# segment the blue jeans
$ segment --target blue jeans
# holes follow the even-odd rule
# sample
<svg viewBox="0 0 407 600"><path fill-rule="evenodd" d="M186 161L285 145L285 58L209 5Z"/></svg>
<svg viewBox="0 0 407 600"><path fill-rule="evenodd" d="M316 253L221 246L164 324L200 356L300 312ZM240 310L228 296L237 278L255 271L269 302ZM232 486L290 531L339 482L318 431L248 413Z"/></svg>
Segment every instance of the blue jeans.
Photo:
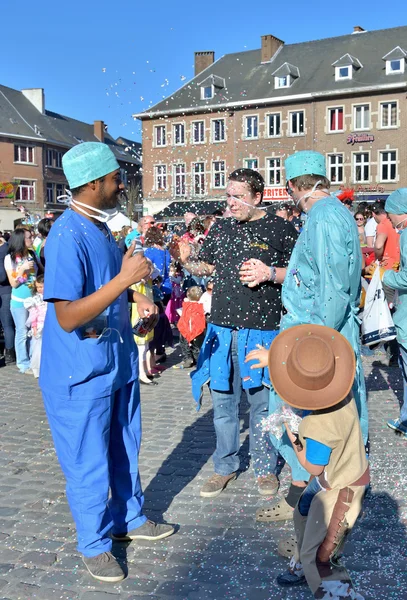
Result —
<svg viewBox="0 0 407 600"><path fill-rule="evenodd" d="M298 502L298 509L299 513L303 516L308 516L309 511L312 501L317 493L321 492L321 488L316 477L314 477L308 484L301 496Z"/></svg>
<svg viewBox="0 0 407 600"><path fill-rule="evenodd" d="M15 326L15 343L16 361L18 369L23 372L30 368L29 345L29 341L27 337L28 330L26 326L26 322L28 317L28 312L22 304L21 307L11 307L11 311Z"/></svg>
<svg viewBox="0 0 407 600"><path fill-rule="evenodd" d="M0 293L0 321L2 325L4 332L4 339L6 351L14 348L14 341L15 335L14 324L10 308L11 292L7 293Z"/></svg>
<svg viewBox="0 0 407 600"><path fill-rule="evenodd" d="M399 344L399 365L402 373L403 379L403 401L400 405L400 420L403 424L407 425L407 351L404 347Z"/></svg>
<svg viewBox="0 0 407 600"><path fill-rule="evenodd" d="M228 475L238 470L240 466L238 454L240 446L240 433L239 410L242 388L238 358L237 337L237 330L232 335L231 357L232 363L230 389L226 392L211 390L214 413L214 424L216 435L216 449L213 457L215 473L222 475ZM260 425L262 419L268 417L268 402L269 392L268 388L263 386L246 390L247 397L250 407L249 434L249 448L253 468L257 477L269 474L276 474L278 455L268 436L262 433Z"/></svg>

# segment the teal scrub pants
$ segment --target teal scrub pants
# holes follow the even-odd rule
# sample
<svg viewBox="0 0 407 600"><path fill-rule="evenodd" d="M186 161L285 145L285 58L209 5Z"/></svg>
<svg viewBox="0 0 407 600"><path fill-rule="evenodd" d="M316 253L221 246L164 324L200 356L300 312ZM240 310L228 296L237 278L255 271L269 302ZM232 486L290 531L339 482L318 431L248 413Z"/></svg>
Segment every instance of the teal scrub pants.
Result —
<svg viewBox="0 0 407 600"><path fill-rule="evenodd" d="M125 533L142 525L147 519L142 513L144 499L139 475L138 458L141 441L141 415L139 382L135 380L108 396L88 400L56 395L49 391L43 391L44 403L59 462L66 478L66 492L69 505L76 525L79 551L87 558L111 550L112 542L108 534L111 530L115 533Z"/></svg>

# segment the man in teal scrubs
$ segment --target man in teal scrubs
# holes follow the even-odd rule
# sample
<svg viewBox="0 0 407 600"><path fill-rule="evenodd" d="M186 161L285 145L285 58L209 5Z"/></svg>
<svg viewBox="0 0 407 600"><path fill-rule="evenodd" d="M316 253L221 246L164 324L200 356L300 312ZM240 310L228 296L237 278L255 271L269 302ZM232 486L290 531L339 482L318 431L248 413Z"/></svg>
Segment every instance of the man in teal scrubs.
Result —
<svg viewBox="0 0 407 600"><path fill-rule="evenodd" d="M325 156L313 151L300 151L288 157L285 162L287 190L293 201L307 216L302 232L298 238L290 259L282 289L282 301L287 313L281 318L280 331L301 324L313 324L324 325L337 330L349 340L355 352L357 364L356 375L352 390L359 413L365 444L368 436L368 420L365 384L360 354L358 311L360 294L362 259L356 224L350 211L335 197L329 193L330 182L326 177ZM299 463L286 433L279 439L271 436L273 445L288 463L292 472L292 482L287 496L270 507L258 509L256 516L257 520L264 521L286 520L292 518L294 508L309 478L309 474ZM281 410L282 401L271 388L269 403L269 415ZM260 364L267 365L267 351L259 350L251 353L246 360L259 359Z"/></svg>
<svg viewBox="0 0 407 600"><path fill-rule="evenodd" d="M77 529L78 549L90 574L96 579L107 582L116 582L125 578L122 569L111 553L112 539L128 541L135 539L157 540L172 534L174 530L172 526L153 523L144 516L142 510L144 500L138 469L138 456L141 440L141 425L137 351L129 318L128 301L137 302L139 314L150 319L152 325L156 319L156 307L146 298L128 288L150 274L151 266L141 252L133 255L135 241L124 257L105 223L115 209L119 194L123 190L118 163L107 145L99 143L82 143L69 150L63 157L63 168L72 193L71 205L55 223L50 232L45 249L46 263L44 298L48 303L43 335L40 381L45 407L59 460L67 482L66 494Z"/></svg>

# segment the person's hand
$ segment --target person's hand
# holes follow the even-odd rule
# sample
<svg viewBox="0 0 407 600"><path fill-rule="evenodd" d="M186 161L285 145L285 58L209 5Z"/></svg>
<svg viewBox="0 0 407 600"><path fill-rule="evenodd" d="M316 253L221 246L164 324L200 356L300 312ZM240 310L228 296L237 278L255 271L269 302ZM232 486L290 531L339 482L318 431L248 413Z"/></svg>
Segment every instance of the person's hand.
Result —
<svg viewBox="0 0 407 600"><path fill-rule="evenodd" d="M170 243L169 250L171 255L174 260L182 264L188 260L191 254L191 245L184 240L179 239L174 241Z"/></svg>
<svg viewBox="0 0 407 600"><path fill-rule="evenodd" d="M31 259L27 260L24 260L20 266L19 267L19 271L23 274L27 271L29 271L33 269L34 267L34 261Z"/></svg>
<svg viewBox="0 0 407 600"><path fill-rule="evenodd" d="M126 288L127 288L136 283L149 276L151 269L151 262L147 260L147 259L141 251L132 256L136 243L135 239L124 256L120 273L120 277Z"/></svg>
<svg viewBox="0 0 407 600"><path fill-rule="evenodd" d="M269 281L271 276L271 268L261 261L257 259L251 259L242 264L239 273L240 281L244 284L251 288L259 285L264 282Z"/></svg>
<svg viewBox="0 0 407 600"><path fill-rule="evenodd" d="M145 328L150 332L157 324L159 319L158 308L154 303L144 296L140 295L137 302L137 310L141 318L146 319L145 324Z"/></svg>
<svg viewBox="0 0 407 600"><path fill-rule="evenodd" d="M269 351L262 346L258 344L255 346L259 349L250 351L245 358L245 363L249 362L252 360L257 360L258 362L250 366L251 369L264 368L268 366L268 357Z"/></svg>

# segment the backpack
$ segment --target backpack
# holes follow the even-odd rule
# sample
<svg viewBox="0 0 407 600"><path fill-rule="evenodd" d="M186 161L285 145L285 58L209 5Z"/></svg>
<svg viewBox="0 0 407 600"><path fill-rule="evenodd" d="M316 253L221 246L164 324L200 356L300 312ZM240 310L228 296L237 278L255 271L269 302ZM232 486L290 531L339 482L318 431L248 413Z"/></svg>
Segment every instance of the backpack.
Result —
<svg viewBox="0 0 407 600"><path fill-rule="evenodd" d="M184 302L183 304L181 317L178 323L178 329L181 335L190 343L204 331L206 327L206 323L203 304L196 302Z"/></svg>

